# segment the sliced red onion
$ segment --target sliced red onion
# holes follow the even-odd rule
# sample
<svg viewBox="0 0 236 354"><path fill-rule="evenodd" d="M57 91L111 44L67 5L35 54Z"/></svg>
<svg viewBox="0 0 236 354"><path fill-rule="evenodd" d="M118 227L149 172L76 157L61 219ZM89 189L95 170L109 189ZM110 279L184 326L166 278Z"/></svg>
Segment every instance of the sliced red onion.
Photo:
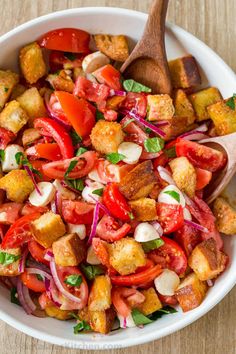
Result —
<svg viewBox="0 0 236 354"><path fill-rule="evenodd" d="M29 289L25 286L23 285L22 291L23 289L23 294L25 301L28 305L31 308L32 312L36 310L36 308L37 308L35 304L31 298L29 291Z"/></svg>
<svg viewBox="0 0 236 354"><path fill-rule="evenodd" d="M89 234L88 244L91 244L92 243L92 239L94 238L96 234L96 230L98 222L99 216L100 203L96 202L96 203L93 214L93 223L92 223L90 235Z"/></svg>
<svg viewBox="0 0 236 354"><path fill-rule="evenodd" d="M182 192L183 195L187 205L193 205L193 202L189 196L188 198L188 195L186 193Z"/></svg>
<svg viewBox="0 0 236 354"><path fill-rule="evenodd" d="M29 167L30 166L24 165L23 166L24 170L25 169L29 176L32 180L33 183L35 187L35 189L40 196L42 195L42 194L38 187L34 177L33 173Z"/></svg>
<svg viewBox="0 0 236 354"><path fill-rule="evenodd" d="M123 322L123 327L124 329L127 328L127 321L126 317L124 317Z"/></svg>
<svg viewBox="0 0 236 354"><path fill-rule="evenodd" d="M104 213L110 216L111 215L108 209L99 201L93 196L90 194L89 193L89 197L94 200L96 204L98 204L100 208L104 211Z"/></svg>
<svg viewBox="0 0 236 354"><path fill-rule="evenodd" d="M54 256L52 252L53 251L48 250L44 256L44 259L50 262L51 261L53 260Z"/></svg>
<svg viewBox="0 0 236 354"><path fill-rule="evenodd" d="M56 213L60 215L61 215L62 211L62 200L61 193L58 191L56 191L55 195L55 199Z"/></svg>
<svg viewBox="0 0 236 354"><path fill-rule="evenodd" d="M94 181L90 180L92 179L86 178L85 181L85 185L89 187L92 187L94 183Z"/></svg>
<svg viewBox="0 0 236 354"><path fill-rule="evenodd" d="M51 275L44 271L37 268L26 268L28 274L36 274L42 276L44 278L52 279L50 278L52 278Z"/></svg>
<svg viewBox="0 0 236 354"><path fill-rule="evenodd" d="M81 302L81 299L73 295L68 291L66 289L62 283L61 282L58 276L55 263L53 259L50 263L50 267L53 279L57 288L65 297L74 302L79 303Z"/></svg>
<svg viewBox="0 0 236 354"><path fill-rule="evenodd" d="M173 185L177 185L176 184L171 175L169 171L165 168L161 166L158 166L157 169L158 172L162 180L163 180L169 184Z"/></svg>
<svg viewBox="0 0 236 354"><path fill-rule="evenodd" d="M61 125L67 130L71 130L71 125L68 124L60 119L60 117L54 112L50 106L49 102L50 100L50 94L47 90L44 96L44 100L47 111L50 117L55 120L55 121Z"/></svg>
<svg viewBox="0 0 236 354"><path fill-rule="evenodd" d="M209 135L204 134L208 129L208 128L207 124L202 124L202 125L192 130L182 134L178 137L185 139L186 140L201 140L209 137L207 136Z"/></svg>
<svg viewBox="0 0 236 354"><path fill-rule="evenodd" d="M151 224L155 229L158 233L160 237L161 236L163 235L163 229L160 224L156 221L152 221L154 222L151 222Z"/></svg>
<svg viewBox="0 0 236 354"><path fill-rule="evenodd" d="M29 252L28 248L26 246L24 250L23 250L19 264L19 272L22 273L24 272L25 266L26 258Z"/></svg>
<svg viewBox="0 0 236 354"><path fill-rule="evenodd" d="M214 285L214 282L210 279L206 281L208 286L211 287Z"/></svg>
<svg viewBox="0 0 236 354"><path fill-rule="evenodd" d="M126 92L121 90L117 90L111 89L110 92L109 96L111 97L116 96L124 97L128 94Z"/></svg>
<svg viewBox="0 0 236 354"><path fill-rule="evenodd" d="M170 125L170 122L166 121L157 121L159 122L153 124L157 127L158 127Z"/></svg>
<svg viewBox="0 0 236 354"><path fill-rule="evenodd" d="M35 260L28 259L27 262L27 267L31 268L35 268L36 269L41 270L49 274L50 274L50 271L49 266L48 268L45 264L36 262Z"/></svg>
<svg viewBox="0 0 236 354"><path fill-rule="evenodd" d="M125 110L121 110L121 113L125 115L127 115L131 118L133 118L144 126L150 129L154 132L162 137L164 137L166 136L165 132L164 132L156 126L148 122L139 115L137 113L135 109L132 109L131 111L124 109Z"/></svg>
<svg viewBox="0 0 236 354"><path fill-rule="evenodd" d="M189 224L187 225L191 226L196 229L202 232L209 233L209 230L201 225L189 220L184 220L186 224Z"/></svg>
<svg viewBox="0 0 236 354"><path fill-rule="evenodd" d="M57 213L55 201L54 199L53 201L51 201L50 207L51 205L51 210L54 214L58 214Z"/></svg>
<svg viewBox="0 0 236 354"><path fill-rule="evenodd" d="M29 297L29 291L27 295L27 291L28 289L23 285L19 277L17 280L17 292L19 301L22 306L27 314L32 314L33 310L34 312L36 308L36 305L33 303L32 302L31 298L29 302L30 295ZM26 291L25 288L27 289ZM25 297L26 295L26 299Z"/></svg>
<svg viewBox="0 0 236 354"><path fill-rule="evenodd" d="M57 307L60 307L62 304L60 300L59 299L58 295L58 291L52 278L50 280L47 278L45 278L45 286L47 294L49 297L54 303Z"/></svg>

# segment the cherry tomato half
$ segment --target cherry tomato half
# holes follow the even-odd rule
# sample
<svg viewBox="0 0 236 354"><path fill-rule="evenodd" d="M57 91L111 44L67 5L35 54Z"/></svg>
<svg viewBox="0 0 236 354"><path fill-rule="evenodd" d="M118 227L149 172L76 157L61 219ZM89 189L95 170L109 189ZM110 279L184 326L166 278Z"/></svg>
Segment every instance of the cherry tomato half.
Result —
<svg viewBox="0 0 236 354"><path fill-rule="evenodd" d="M32 158L40 159L39 158L50 160L53 161L62 159L61 151L57 143L40 143L30 147L26 150L26 155Z"/></svg>
<svg viewBox="0 0 236 354"><path fill-rule="evenodd" d="M109 87L115 90L121 90L122 86L121 85L121 75L119 71L115 69L112 65L108 64L104 66L95 71L93 74L98 81L99 82L103 84L105 84Z"/></svg>
<svg viewBox="0 0 236 354"><path fill-rule="evenodd" d="M109 96L110 92L110 90L108 86L102 84L94 83L84 77L78 77L75 83L75 86L73 94L80 97L88 100L89 101L99 104L103 103L104 109L106 105L106 101Z"/></svg>
<svg viewBox="0 0 236 354"><path fill-rule="evenodd" d="M45 292L46 290L45 285L43 280L40 280L38 279L36 274L29 274L26 269L21 275L20 273L20 278L23 283L27 288L32 290L36 292Z"/></svg>
<svg viewBox="0 0 236 354"><path fill-rule="evenodd" d="M174 239L182 248L185 252L187 256L189 256L197 245L197 244L201 242L201 238L200 231L187 224L184 224L181 228L174 233Z"/></svg>
<svg viewBox="0 0 236 354"><path fill-rule="evenodd" d="M8 130L4 128L0 127L0 149L5 149L9 142L10 142L15 138L15 134Z"/></svg>
<svg viewBox="0 0 236 354"><path fill-rule="evenodd" d="M184 223L183 208L179 205L170 204L162 203L157 203L156 207L158 220L160 223L162 227L165 234L168 234L173 232L179 229Z"/></svg>
<svg viewBox="0 0 236 354"><path fill-rule="evenodd" d="M93 220L93 218L94 204L89 204L85 202L80 201L68 200L63 200L62 203L62 212L64 220L69 223L74 224L92 224Z"/></svg>
<svg viewBox="0 0 236 354"><path fill-rule="evenodd" d="M124 109L129 111L135 108L138 114L139 115L144 118L145 116L146 118L147 110L147 99L146 95L142 93L138 93L128 92L126 98L121 104L121 109Z"/></svg>
<svg viewBox="0 0 236 354"><path fill-rule="evenodd" d="M198 168L194 169L196 170L197 177L196 190L200 190L204 188L205 186L209 184L212 178L212 172L202 169Z"/></svg>
<svg viewBox="0 0 236 354"><path fill-rule="evenodd" d="M20 203L8 202L10 203L5 203L0 206L0 216L2 213L2 215L0 219L0 224L7 224L5 225L13 224L19 218L19 214L21 210L23 205Z"/></svg>
<svg viewBox="0 0 236 354"><path fill-rule="evenodd" d="M106 241L113 242L118 240L124 237L130 231L131 227L129 224L125 224L121 226L117 223L113 217L106 215L104 215L102 219L100 221L97 226L97 231L96 229L97 236Z"/></svg>
<svg viewBox="0 0 236 354"><path fill-rule="evenodd" d="M109 183L105 188L103 194L103 202L113 216L123 221L130 221L132 213L132 210L125 198L120 192L118 186L118 184L114 183Z"/></svg>
<svg viewBox="0 0 236 354"><path fill-rule="evenodd" d="M33 240L28 242L28 248L31 255L37 262L43 263L47 265L50 263L44 258L44 257L47 251L47 249L46 249L37 243L37 242Z"/></svg>

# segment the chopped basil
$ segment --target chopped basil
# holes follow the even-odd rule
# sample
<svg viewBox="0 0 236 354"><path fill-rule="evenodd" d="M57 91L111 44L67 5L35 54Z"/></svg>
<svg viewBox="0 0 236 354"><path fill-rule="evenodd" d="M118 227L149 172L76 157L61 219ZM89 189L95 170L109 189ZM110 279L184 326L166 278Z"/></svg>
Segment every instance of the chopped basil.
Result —
<svg viewBox="0 0 236 354"><path fill-rule="evenodd" d="M105 274L105 272L103 268L101 266L97 265L89 265L81 264L81 268L83 272L87 279L91 280L95 278L98 274L99 275Z"/></svg>
<svg viewBox="0 0 236 354"><path fill-rule="evenodd" d="M77 59L76 55L73 53L68 52L64 52L64 57L65 57L71 61L73 61Z"/></svg>
<svg viewBox="0 0 236 354"><path fill-rule="evenodd" d="M176 150L175 146L172 147L168 149L165 149L164 152L167 157L171 158L175 158L177 156L176 154Z"/></svg>
<svg viewBox="0 0 236 354"><path fill-rule="evenodd" d="M74 146L81 142L82 140L82 138L77 134L75 130L71 130L70 134L70 138L71 136L73 146Z"/></svg>
<svg viewBox="0 0 236 354"><path fill-rule="evenodd" d="M146 151L152 153L156 153L162 150L164 146L164 141L163 139L158 137L153 137L155 138L149 138L144 141L144 146Z"/></svg>
<svg viewBox="0 0 236 354"><path fill-rule="evenodd" d="M0 252L0 264L5 265L6 265L6 266L11 264L15 262L19 259L20 259L21 256L20 255L16 255L5 252Z"/></svg>
<svg viewBox="0 0 236 354"><path fill-rule="evenodd" d="M64 279L64 283L65 283L71 286L78 287L82 284L83 280L81 275L74 274L72 275L67 276L65 280Z"/></svg>
<svg viewBox="0 0 236 354"><path fill-rule="evenodd" d="M3 162L5 158L5 151L2 149L0 149L0 158Z"/></svg>
<svg viewBox="0 0 236 354"><path fill-rule="evenodd" d="M164 241L160 238L155 239L150 241L144 242L141 243L143 249L145 253L149 252L160 247L164 244Z"/></svg>
<svg viewBox="0 0 236 354"><path fill-rule="evenodd" d="M41 179L42 177L42 175L38 170L34 169L32 165L22 152L17 152L15 155L15 159L17 164L19 165L23 165L28 166L31 171L35 174L37 174Z"/></svg>
<svg viewBox="0 0 236 354"><path fill-rule="evenodd" d="M171 307L172 306L166 306L161 309L157 311L156 311L148 316L150 320L154 321L160 318L164 315L173 313L177 313L177 310L176 309Z"/></svg>
<svg viewBox="0 0 236 354"><path fill-rule="evenodd" d="M235 107L236 94L235 92L231 98L227 100L226 105L228 106L233 110L235 110L236 106Z"/></svg>
<svg viewBox="0 0 236 354"><path fill-rule="evenodd" d="M91 328L89 324L86 321L82 320L84 321L80 321L77 325L73 327L74 331L74 334L77 334L85 330L86 331L92 330L91 329Z"/></svg>
<svg viewBox="0 0 236 354"><path fill-rule="evenodd" d="M66 172L65 173L64 177L67 178L70 172L74 169L78 162L78 160L72 160L70 163L70 164Z"/></svg>
<svg viewBox="0 0 236 354"><path fill-rule="evenodd" d="M177 192L173 190L167 190L169 191L164 191L164 194L168 194L169 195L173 198L179 203L180 201L180 194Z"/></svg>
<svg viewBox="0 0 236 354"><path fill-rule="evenodd" d="M20 303L18 297L17 289L14 287L12 289L11 287L10 293L10 297L11 303L12 303L16 304L20 306Z"/></svg>
<svg viewBox="0 0 236 354"><path fill-rule="evenodd" d="M104 188L99 188L101 189L97 189L92 192L92 194L95 194L99 196L102 196Z"/></svg>
<svg viewBox="0 0 236 354"><path fill-rule="evenodd" d="M113 164L116 164L126 158L126 156L122 154L116 153L111 153L106 155L106 159Z"/></svg>
<svg viewBox="0 0 236 354"><path fill-rule="evenodd" d="M36 274L37 279L40 281L44 281L43 275L42 277L40 274Z"/></svg>
<svg viewBox="0 0 236 354"><path fill-rule="evenodd" d="M102 120L106 119L104 117L104 114L100 111L97 109L96 110L96 115L95 113L96 117L96 121Z"/></svg>
<svg viewBox="0 0 236 354"><path fill-rule="evenodd" d="M147 324L152 323L152 320L150 319L139 311L138 309L134 308L131 313L134 323L138 326L140 325L144 325Z"/></svg>
<svg viewBox="0 0 236 354"><path fill-rule="evenodd" d="M150 128L146 127L145 130L146 133L148 134L152 133L152 130Z"/></svg>
<svg viewBox="0 0 236 354"><path fill-rule="evenodd" d="M9 90L9 88L8 87L4 87L4 92L6 92L6 94Z"/></svg>
<svg viewBox="0 0 236 354"><path fill-rule="evenodd" d="M151 314L147 316L143 315L138 309L134 308L131 313L133 319L135 324L138 326L141 325L143 325L151 323L156 320L167 314L176 313L177 311L176 309L169 306L166 306L161 309L157 311L156 311Z"/></svg>
<svg viewBox="0 0 236 354"><path fill-rule="evenodd" d="M124 123L123 128L125 128L132 122L136 120L134 118L130 118L132 119L126 120L128 121Z"/></svg>
<svg viewBox="0 0 236 354"><path fill-rule="evenodd" d="M77 150L76 155L76 156L80 156L81 155L87 151L89 150L85 149L87 148L81 147Z"/></svg>
<svg viewBox="0 0 236 354"><path fill-rule="evenodd" d="M73 318L77 320L80 320L79 316L72 312L70 312L69 315Z"/></svg>
<svg viewBox="0 0 236 354"><path fill-rule="evenodd" d="M84 185L84 181L81 179L66 179L64 180L67 185L72 188L82 192L85 186Z"/></svg>
<svg viewBox="0 0 236 354"><path fill-rule="evenodd" d="M130 220L134 220L134 218L135 218L133 213L132 212L128 212L128 216L130 217Z"/></svg>
<svg viewBox="0 0 236 354"><path fill-rule="evenodd" d="M151 88L150 88L135 81L135 80L130 79L128 80L124 80L123 83L123 87L124 87L126 91L139 93L142 92L150 92L152 91Z"/></svg>

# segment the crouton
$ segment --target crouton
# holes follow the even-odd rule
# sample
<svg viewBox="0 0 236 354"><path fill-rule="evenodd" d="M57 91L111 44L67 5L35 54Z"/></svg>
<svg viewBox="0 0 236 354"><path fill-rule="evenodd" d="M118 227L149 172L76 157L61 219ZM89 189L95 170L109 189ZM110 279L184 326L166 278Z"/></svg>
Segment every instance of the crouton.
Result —
<svg viewBox="0 0 236 354"><path fill-rule="evenodd" d="M148 102L147 111L147 119L150 121L155 121L168 120L172 118L175 112L172 99L169 95L165 94L160 94L158 95L148 95L147 98L147 104Z"/></svg>
<svg viewBox="0 0 236 354"><path fill-rule="evenodd" d="M191 310L199 306L202 302L205 297L208 288L206 283L198 279L198 278L195 273L190 273L189 275L182 280L175 293L175 294L180 305L184 313Z"/></svg>
<svg viewBox="0 0 236 354"><path fill-rule="evenodd" d="M48 248L52 246L53 242L54 242L59 238L65 234L66 230L65 226L60 216L60 215L52 213L53 212L47 212L31 223L31 228L33 235L33 236L37 242L45 248Z"/></svg>
<svg viewBox="0 0 236 354"><path fill-rule="evenodd" d="M168 121L170 125L166 125L162 127L161 128L165 134L164 140L167 141L171 140L177 137L181 134L190 130L196 127L194 124L189 124L189 119L188 117L178 116L174 116Z"/></svg>
<svg viewBox="0 0 236 354"><path fill-rule="evenodd" d="M152 313L161 309L162 308L162 304L158 297L158 296L154 288L152 287L148 288L150 289L144 290L140 290L140 291L145 297L145 301L142 303L134 306L137 308L146 316L151 314Z"/></svg>
<svg viewBox="0 0 236 354"><path fill-rule="evenodd" d="M89 323L93 331L105 334L109 333L111 331L116 315L116 311L112 308L110 308L104 311L89 311Z"/></svg>
<svg viewBox="0 0 236 354"><path fill-rule="evenodd" d="M5 104L8 100L12 93L13 89L15 86L19 81L19 75L9 70L6 71L0 70L0 111L2 110Z"/></svg>
<svg viewBox="0 0 236 354"><path fill-rule="evenodd" d="M1 264L0 262L0 276L16 276L20 274L19 267L21 253L21 249L19 248L15 248L13 249L0 249L0 252L10 254L16 256L16 260L13 262L9 264Z"/></svg>
<svg viewBox="0 0 236 354"><path fill-rule="evenodd" d="M197 64L197 63L194 57L190 55L188 55L181 58L178 58L174 60L169 61L169 66L171 78L172 83L174 88L188 88L202 84L201 83L201 79Z"/></svg>
<svg viewBox="0 0 236 354"><path fill-rule="evenodd" d="M94 37L96 45L99 50L110 58L116 61L124 62L128 57L129 55L129 51L128 44L126 36L122 35L117 35L99 34L95 34Z"/></svg>
<svg viewBox="0 0 236 354"><path fill-rule="evenodd" d="M151 161L147 160L139 164L129 172L122 178L120 183L119 188L122 194L129 200L133 200L145 197L149 194L157 181L156 177L153 171L153 167Z"/></svg>
<svg viewBox="0 0 236 354"><path fill-rule="evenodd" d="M119 96L112 96L114 97L109 97L106 102L106 109L117 110L118 110L119 106L126 98L127 97Z"/></svg>
<svg viewBox="0 0 236 354"><path fill-rule="evenodd" d="M189 96L189 98L193 106L197 116L197 120L200 121L205 120L209 118L209 114L207 110L208 106L213 104L222 100L222 96L218 89L214 87L212 87L196 92Z"/></svg>
<svg viewBox="0 0 236 354"><path fill-rule="evenodd" d="M219 135L224 135L236 132L236 109L233 109L226 104L229 100L223 100L207 107L207 110L209 114L209 116L212 120L215 126L216 134ZM234 104L236 105L236 97L234 100Z"/></svg>
<svg viewBox="0 0 236 354"><path fill-rule="evenodd" d="M232 235L236 234L236 210L232 208L228 202L224 199L222 197L218 197L215 201L213 207L213 212L216 218L216 223L218 231L219 231L227 235Z"/></svg>
<svg viewBox="0 0 236 354"><path fill-rule="evenodd" d="M78 235L74 233L75 234L69 234L65 235L54 242L53 242L52 246L53 252L55 259L55 263L60 266L76 266L84 260L86 255L86 246L83 240L80 240L79 236Z"/></svg>
<svg viewBox="0 0 236 354"><path fill-rule="evenodd" d="M100 275L95 278L91 288L88 301L88 305L89 311L102 311L108 309L111 305L111 282L109 276L105 275Z"/></svg>
<svg viewBox="0 0 236 354"><path fill-rule="evenodd" d="M123 142L124 138L124 134L122 130L122 128L120 124L116 122L111 122L103 120L99 120L93 128L90 136L93 147L98 151L102 153L107 154L115 152L117 152L118 148L119 145Z"/></svg>
<svg viewBox="0 0 236 354"><path fill-rule="evenodd" d="M78 311L78 316L81 321L87 321L85 322L89 323L89 311L87 306L82 309Z"/></svg>
<svg viewBox="0 0 236 354"><path fill-rule="evenodd" d="M47 316L58 319L59 320L67 320L72 318L71 313L73 311L69 310L62 310L55 306L47 306L46 308L45 306L45 311L47 315Z"/></svg>
<svg viewBox="0 0 236 354"><path fill-rule="evenodd" d="M196 171L192 164L190 163L186 157L180 157L173 159L169 164L172 171L172 176L178 188L182 191L186 193L189 197L193 197L195 193L196 187Z"/></svg>
<svg viewBox="0 0 236 354"><path fill-rule="evenodd" d="M34 118L47 116L46 109L44 103L44 101L36 87L32 87L24 92L22 95L17 98L17 100L30 118L29 121L30 127L31 125L32 127Z"/></svg>
<svg viewBox="0 0 236 354"><path fill-rule="evenodd" d="M195 114L193 107L184 90L178 89L175 94L174 98L175 116L180 117L187 117L188 119L188 125L194 123L196 117Z"/></svg>
<svg viewBox="0 0 236 354"><path fill-rule="evenodd" d="M41 134L40 133L37 129L31 128L24 130L22 137L22 142L24 147L26 147L41 138Z"/></svg>
<svg viewBox="0 0 236 354"><path fill-rule="evenodd" d="M9 130L15 134L17 134L22 127L26 124L29 118L25 111L22 108L19 103L15 99L7 104L3 110L0 114L0 127L4 128Z"/></svg>
<svg viewBox="0 0 236 354"><path fill-rule="evenodd" d="M137 268L146 265L146 259L145 254L141 245L141 244L136 241L132 238L124 238L113 243L108 245L109 259L110 263L116 271L123 275L134 273Z"/></svg>
<svg viewBox="0 0 236 354"><path fill-rule="evenodd" d="M42 50L39 45L35 42L29 44L21 49L20 52L19 58L20 62L20 66L24 77L28 83L33 84L35 83L46 74L46 65L43 57Z"/></svg>
<svg viewBox="0 0 236 354"><path fill-rule="evenodd" d="M136 220L141 221L149 221L156 220L157 218L156 206L156 202L154 199L148 198L140 198L140 199L133 201L129 202L130 205L136 219Z"/></svg>
<svg viewBox="0 0 236 354"><path fill-rule="evenodd" d="M216 239L210 238L205 240L196 246L192 252L189 258L188 263L191 268L196 274L199 279L203 281L215 278L222 272L223 272L226 266L227 260L227 256L217 248Z"/></svg>
<svg viewBox="0 0 236 354"><path fill-rule="evenodd" d="M73 93L74 87L74 83L70 76L67 74L65 70L62 70L58 73L51 74L47 76L46 81L48 81L54 90L65 91L71 93Z"/></svg>
<svg viewBox="0 0 236 354"><path fill-rule="evenodd" d="M34 189L34 185L31 179L25 170L21 170L17 169L18 170L13 170L8 173L3 177L0 180L0 189L6 190L7 198L10 200L19 203L21 203L25 201L29 195Z"/></svg>
<svg viewBox="0 0 236 354"><path fill-rule="evenodd" d="M17 98L18 97L24 93L27 89L24 85L20 84L18 84L13 88L10 98L10 100L16 100Z"/></svg>

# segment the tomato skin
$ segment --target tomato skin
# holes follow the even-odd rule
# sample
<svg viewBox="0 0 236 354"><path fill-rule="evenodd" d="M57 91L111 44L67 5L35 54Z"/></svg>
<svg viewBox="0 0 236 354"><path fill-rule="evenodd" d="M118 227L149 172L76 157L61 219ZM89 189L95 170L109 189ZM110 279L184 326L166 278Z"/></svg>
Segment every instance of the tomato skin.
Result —
<svg viewBox="0 0 236 354"><path fill-rule="evenodd" d="M178 302L175 296L176 295L170 296L165 296L158 293L158 296L161 302L162 303L168 305L173 306L177 305Z"/></svg>
<svg viewBox="0 0 236 354"><path fill-rule="evenodd" d="M35 175L35 177L38 182L45 181L50 181L53 179L44 174L43 169L43 167L47 162L40 160L31 160L30 163L32 164L33 168L39 171L42 176L42 178L40 178L40 176Z"/></svg>
<svg viewBox="0 0 236 354"><path fill-rule="evenodd" d="M45 286L44 281L37 279L37 276L34 274L28 274L27 269L22 273L20 274L20 278L23 283L27 288L32 290L36 292L42 292L42 293L46 291L46 290Z"/></svg>
<svg viewBox="0 0 236 354"><path fill-rule="evenodd" d="M28 242L28 248L31 255L37 262L43 263L47 265L49 265L49 263L48 261L44 259L45 254L47 253L47 249L46 249L37 243L37 242L33 240Z"/></svg>
<svg viewBox="0 0 236 354"><path fill-rule="evenodd" d="M0 149L3 149L4 150L7 146L9 142L10 142L16 137L15 134L8 130L4 128L0 127Z"/></svg>
<svg viewBox="0 0 236 354"><path fill-rule="evenodd" d="M187 224L184 224L181 228L174 233L174 239L182 248L185 252L188 257L191 253L196 246L201 242L201 238L200 231Z"/></svg>
<svg viewBox="0 0 236 354"><path fill-rule="evenodd" d="M145 298L143 294L137 290L133 288L119 287L114 287L116 288L112 288L111 296L113 305L118 313L125 318L129 316L131 312L131 307L135 307L135 305L137 305L141 303L145 300Z"/></svg>
<svg viewBox="0 0 236 354"><path fill-rule="evenodd" d="M31 157L32 158L36 158L36 159L40 158L49 160L53 161L62 159L61 151L57 143L40 143L28 148L26 151L26 155Z"/></svg>
<svg viewBox="0 0 236 354"><path fill-rule="evenodd" d="M68 223L75 224L92 224L93 220L93 218L94 204L89 204L81 201L63 200L62 203L62 212L64 220Z"/></svg>
<svg viewBox="0 0 236 354"><path fill-rule="evenodd" d="M125 224L120 227L118 223L115 221L113 217L106 215L105 214L98 224L96 232L99 237L104 240L109 242L113 242L119 240L125 236L127 235L131 228L130 224Z"/></svg>
<svg viewBox="0 0 236 354"><path fill-rule="evenodd" d="M115 69L112 65L108 64L96 70L93 74L98 81L103 84L105 84L111 88L115 90L121 90L122 86L121 85L121 75L119 71Z"/></svg>
<svg viewBox="0 0 236 354"><path fill-rule="evenodd" d="M40 306L42 310L45 310L46 306L47 307L55 306L55 305L51 299L49 297L47 293L48 292L44 292L39 296L38 301Z"/></svg>
<svg viewBox="0 0 236 354"><path fill-rule="evenodd" d="M73 54L74 57L75 55L75 59L74 60L70 60L69 58L65 56L63 52L59 51L51 51L50 55L49 56L49 64L51 71L56 71L62 69L66 69L81 68L82 66L82 62L84 58L84 55L82 54Z"/></svg>
<svg viewBox="0 0 236 354"><path fill-rule="evenodd" d="M179 229L184 223L183 208L179 205L170 204L162 203L157 203L156 207L157 211L158 220L163 228L164 234L168 234L173 232Z"/></svg>
<svg viewBox="0 0 236 354"><path fill-rule="evenodd" d="M187 259L185 254L183 250L175 241L164 236L161 237L165 244L157 249L152 251L148 253L148 257L154 261L157 264L163 268L168 268L174 271L179 275L184 274L187 268Z"/></svg>
<svg viewBox="0 0 236 354"><path fill-rule="evenodd" d="M123 118L120 123L121 123L123 130L129 135L127 135L125 140L128 141L134 142L140 145L143 145L145 140L149 138L148 134L147 134L134 122L133 121L128 124L129 120L130 122L130 117L127 116Z"/></svg>
<svg viewBox="0 0 236 354"><path fill-rule="evenodd" d="M61 28L54 30L48 32L42 36L37 41L40 46L52 50L56 50L65 52L82 53L89 53L89 46L90 34L84 31L79 29L69 28Z"/></svg>
<svg viewBox="0 0 236 354"><path fill-rule="evenodd" d="M176 142L176 153L178 157L184 156L187 157L190 162L196 167L207 170L211 172L214 172L221 169L225 166L227 160L225 155L219 151L195 142L189 141L179 138L178 138Z"/></svg>
<svg viewBox="0 0 236 354"><path fill-rule="evenodd" d="M105 107L107 98L109 97L110 91L109 87L103 84L94 83L84 77L78 77L75 83L75 86L73 94L80 97L96 103Z"/></svg>
<svg viewBox="0 0 236 354"><path fill-rule="evenodd" d="M23 207L21 211L21 215L23 216L28 215L33 213L38 212L42 214L47 212L48 210L48 208L46 207L38 207L33 205L28 202L23 206Z"/></svg>
<svg viewBox="0 0 236 354"><path fill-rule="evenodd" d="M91 131L95 124L95 110L93 106L83 98L79 99L73 95L67 92L60 91L56 91L55 94L64 112L67 119L73 127L78 135L82 137L88 136L91 132Z"/></svg>
<svg viewBox="0 0 236 354"><path fill-rule="evenodd" d="M139 115L144 118L145 116L146 118L147 110L147 98L145 94L143 93L138 93L128 92L126 98L121 104L121 109L124 109L129 111L135 108L138 114Z"/></svg>
<svg viewBox="0 0 236 354"><path fill-rule="evenodd" d="M205 186L209 184L212 178L212 172L202 169L198 168L194 169L196 170L197 177L196 190L200 190L204 188Z"/></svg>
<svg viewBox="0 0 236 354"><path fill-rule="evenodd" d="M9 202L10 203L5 203L1 205L0 206L0 214L5 212L6 216L4 216L0 222L0 224L4 224L9 225L14 223L19 218L19 214L21 210L23 205L21 203Z"/></svg>
<svg viewBox="0 0 236 354"><path fill-rule="evenodd" d="M108 273L109 275L114 274L112 275L117 274L116 270L114 269L110 263L109 259L109 255L107 246L108 244L104 241L97 237L94 237L92 241L92 246L95 253L98 259L100 260L101 264L107 267Z"/></svg>
<svg viewBox="0 0 236 354"><path fill-rule="evenodd" d="M113 216L123 221L130 221L130 216L132 212L132 210L125 198L120 192L117 184L115 183L109 183L105 188L103 194L103 202Z"/></svg>

